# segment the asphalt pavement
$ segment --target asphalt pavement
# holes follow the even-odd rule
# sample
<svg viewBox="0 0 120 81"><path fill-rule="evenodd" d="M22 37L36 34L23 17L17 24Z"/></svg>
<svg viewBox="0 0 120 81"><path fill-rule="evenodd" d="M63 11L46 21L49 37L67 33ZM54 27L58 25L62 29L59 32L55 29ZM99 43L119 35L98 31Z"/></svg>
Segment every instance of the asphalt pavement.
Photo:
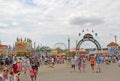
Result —
<svg viewBox="0 0 120 81"><path fill-rule="evenodd" d="M101 69L102 69L101 73L92 72L90 66L90 65L88 62L86 65L85 72L82 72L78 71L77 67L76 66L76 71L72 71L70 67L71 66L69 66L66 64L56 64L54 68L49 67L48 69L47 65L41 65L41 68L40 66L38 74L37 79L36 81L120 81L120 67L118 67L117 63L113 63L109 65L103 64L101 64ZM29 73L28 70L26 74L22 73L21 72L20 81L30 81Z"/></svg>

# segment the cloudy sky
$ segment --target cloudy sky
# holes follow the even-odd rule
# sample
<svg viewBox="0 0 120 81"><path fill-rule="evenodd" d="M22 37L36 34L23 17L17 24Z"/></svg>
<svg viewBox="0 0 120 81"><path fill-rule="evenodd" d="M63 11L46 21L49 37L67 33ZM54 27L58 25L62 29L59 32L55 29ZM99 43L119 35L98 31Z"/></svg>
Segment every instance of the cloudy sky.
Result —
<svg viewBox="0 0 120 81"><path fill-rule="evenodd" d="M95 39L99 41L102 47L106 47L108 43L115 40L114 36L116 35L117 37L117 43L120 44L120 0L0 0L0 39L2 44L4 44L13 45L16 40L17 37L23 38L27 37L32 39L36 44L48 46L52 48L55 48L55 44L58 42L57 47L62 47L63 44L58 43L59 42L64 43L67 47L67 43L68 37L69 37L71 41L71 48L76 46L75 45L75 40L79 41L86 33L91 33L94 37ZM89 42L85 42L80 46L84 48L95 47L94 43ZM97 32L98 36L93 35ZM94 29L94 33L90 32ZM81 35L80 36L77 34L81 33ZM84 30L84 32L81 31Z"/></svg>

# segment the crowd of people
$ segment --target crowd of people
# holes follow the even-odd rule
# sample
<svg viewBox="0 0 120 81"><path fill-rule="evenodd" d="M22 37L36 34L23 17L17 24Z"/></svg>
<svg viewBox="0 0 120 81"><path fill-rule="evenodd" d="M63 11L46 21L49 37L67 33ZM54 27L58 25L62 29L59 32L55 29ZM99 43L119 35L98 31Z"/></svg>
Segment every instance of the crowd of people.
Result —
<svg viewBox="0 0 120 81"><path fill-rule="evenodd" d="M118 65L120 68L120 57L115 55L113 56L104 55L104 56L96 54L97 55L92 55L88 58L89 57L82 56L76 57L78 56L72 56L71 60L70 61L71 67L73 72L74 71L76 70L76 66L77 66L79 71L81 72L81 71L85 72L85 68L87 67L86 64L88 64L88 62L91 68L91 70L92 72L101 73L101 64L105 64L108 65L112 63L116 63L116 61Z"/></svg>
<svg viewBox="0 0 120 81"><path fill-rule="evenodd" d="M28 70L31 81L36 81L38 73L39 67L40 69L40 65L47 65L48 69L50 67L54 68L55 66L53 65L58 64L64 64L66 59L68 61L69 61L72 69L71 73L72 71L76 71L76 67L77 65L77 70L81 72L86 72L86 66L87 68L86 64L87 66L88 62L91 67L91 70L92 72L101 73L101 63L104 64L109 65L111 63L116 63L117 61L119 68L120 66L120 58L117 56L103 56L97 55L93 55L89 57L90 58L83 56L72 56L69 60L62 57L43 57L39 58L37 57L21 58L15 58L17 57L13 58L15 59L7 58L3 61L1 61L0 65L1 64L0 68L2 71L0 74L0 81L20 81L20 76L22 71L25 75Z"/></svg>
<svg viewBox="0 0 120 81"><path fill-rule="evenodd" d="M31 81L36 81L38 72L38 70L40 67L40 65L47 65L48 69L50 67L54 68L55 63L60 64L64 63L64 58L62 57L48 57L48 56L39 58L35 56L31 56L27 58L23 57L25 58L18 57L20 58L17 57L11 58L6 57L8 58L5 58L5 60L1 60L0 63L0 68L2 71L1 75L0 76L1 80L0 78L0 81L20 81L20 75L22 71L25 75L28 70ZM6 75L7 73L9 77L10 74L10 77L4 78L5 77L4 74ZM4 68L5 68L9 69L7 71L5 70L4 72Z"/></svg>
<svg viewBox="0 0 120 81"><path fill-rule="evenodd" d="M32 58L32 62L29 58L15 58L17 57L13 58L15 59L7 58L6 59L1 61L1 66L0 67L2 71L1 75L0 76L0 81L20 81L20 78L19 78L22 71L25 75L26 73L26 71L29 70L29 74L30 74L31 81L36 81L37 73L37 72L39 65L38 59L34 58ZM8 70L3 70L6 69Z"/></svg>

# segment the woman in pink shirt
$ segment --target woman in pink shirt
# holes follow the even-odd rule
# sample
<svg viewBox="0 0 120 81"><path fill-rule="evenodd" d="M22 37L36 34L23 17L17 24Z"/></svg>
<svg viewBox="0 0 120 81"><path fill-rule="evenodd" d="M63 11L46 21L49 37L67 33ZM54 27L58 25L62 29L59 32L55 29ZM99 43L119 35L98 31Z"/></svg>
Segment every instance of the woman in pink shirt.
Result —
<svg viewBox="0 0 120 81"><path fill-rule="evenodd" d="M37 71L33 65L31 65L31 67L29 71L30 76L31 80L31 81L35 81L35 75Z"/></svg>

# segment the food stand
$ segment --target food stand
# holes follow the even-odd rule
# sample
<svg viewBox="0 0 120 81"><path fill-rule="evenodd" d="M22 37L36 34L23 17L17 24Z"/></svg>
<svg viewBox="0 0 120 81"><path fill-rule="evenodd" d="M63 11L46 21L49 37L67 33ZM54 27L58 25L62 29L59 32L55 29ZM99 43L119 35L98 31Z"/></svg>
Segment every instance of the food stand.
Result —
<svg viewBox="0 0 120 81"><path fill-rule="evenodd" d="M16 55L19 56L28 56L33 54L32 44L32 40L28 38L25 38L23 41L22 38L17 38L15 44L15 49L14 50L16 51Z"/></svg>

